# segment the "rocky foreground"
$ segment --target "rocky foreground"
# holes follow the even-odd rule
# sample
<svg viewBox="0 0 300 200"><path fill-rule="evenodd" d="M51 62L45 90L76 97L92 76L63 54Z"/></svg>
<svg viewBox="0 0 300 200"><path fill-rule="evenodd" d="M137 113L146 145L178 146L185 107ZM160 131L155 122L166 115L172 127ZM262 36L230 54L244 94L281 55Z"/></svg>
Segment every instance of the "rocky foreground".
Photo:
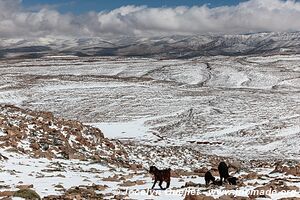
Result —
<svg viewBox="0 0 300 200"><path fill-rule="evenodd" d="M188 146L180 146L173 144L159 145L159 141L153 144L130 141L121 141L105 138L103 133L98 129L73 120L68 120L53 116L53 113L28 110L10 105L0 105L0 143L1 154L0 169L0 199L44 199L48 200L65 199L181 199L189 200L208 199L253 199L257 198L278 199L300 199L299 189L300 185L300 166L296 160L252 160L244 162L235 159L203 154ZM239 179L238 185L234 186L226 184L222 186L211 185L207 187L204 183L204 175L207 170L211 170L212 174L218 178L217 164L224 159L230 167L230 173ZM147 170L150 165L155 165L160 168L172 167L171 189L165 191L159 190L150 190L153 181Z"/></svg>
<svg viewBox="0 0 300 200"><path fill-rule="evenodd" d="M119 163L126 160L127 155L120 143L116 141L108 140L99 129L85 125L77 121L58 118L54 117L52 113L48 112L37 112L30 110L26 110L10 105L0 105L0 129L1 133L0 140L1 141L0 148L10 152L15 152L32 156L33 158L62 159L70 159L87 160L89 159L100 162Z"/></svg>

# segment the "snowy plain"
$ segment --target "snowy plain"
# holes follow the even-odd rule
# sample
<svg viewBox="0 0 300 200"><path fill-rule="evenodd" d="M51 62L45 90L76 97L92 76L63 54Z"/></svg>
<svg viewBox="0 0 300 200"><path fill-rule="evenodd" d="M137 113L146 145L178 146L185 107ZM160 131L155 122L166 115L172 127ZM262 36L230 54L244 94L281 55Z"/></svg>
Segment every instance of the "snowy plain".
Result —
<svg viewBox="0 0 300 200"><path fill-rule="evenodd" d="M300 136L300 56L277 55L264 57L230 56L216 56L177 60L162 60L139 58L107 57L50 57L26 60L1 60L0 103L14 104L26 108L50 111L57 116L81 121L101 129L106 137L119 140L126 144L137 143L131 147L130 158L147 166L155 162L161 167L182 168L191 170L201 167L210 167L205 159L200 161L193 157L198 151L207 156L222 156L247 161L252 159L271 160L299 160L300 147L298 143ZM60 193L55 186L59 183L66 188L82 184L108 184L107 193L117 184L104 182L100 179L117 174L105 166L96 166L83 162L58 160L53 161L43 160L29 160L22 156L11 156L15 158L1 162L2 169L0 176L6 179L5 184L15 187L21 181L25 184L33 184L41 196ZM189 180L203 184L203 177L185 177L184 182L175 178L171 185L178 189ZM55 166L57 161L64 169L47 177L47 173L40 170ZM161 157L147 153L155 149L172 149L177 149ZM134 186L135 189L146 189L151 187L152 177L143 175L144 185ZM175 151L188 161L188 165L181 158L177 160ZM167 199L162 194L154 199ZM39 173L45 174L37 179ZM92 172L94 167L98 173Z"/></svg>

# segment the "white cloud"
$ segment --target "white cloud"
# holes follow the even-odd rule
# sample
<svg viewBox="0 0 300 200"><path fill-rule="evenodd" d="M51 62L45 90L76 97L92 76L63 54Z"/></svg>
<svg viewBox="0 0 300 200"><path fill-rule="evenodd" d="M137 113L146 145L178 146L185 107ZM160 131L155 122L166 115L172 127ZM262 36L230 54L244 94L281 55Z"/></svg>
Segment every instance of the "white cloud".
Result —
<svg viewBox="0 0 300 200"><path fill-rule="evenodd" d="M240 33L266 31L300 31L300 3L295 1L271 0L251 0L235 6L225 6L214 8L209 8L205 6L166 8L148 8L144 6L126 6L107 12L103 12L97 13L93 12L82 15L62 14L55 10L47 7L34 11L30 11L21 7L21 0L0 0L0 37L30 37L51 35L74 36L89 36L116 35L157 35L164 34L168 35L179 34L231 33Z"/></svg>

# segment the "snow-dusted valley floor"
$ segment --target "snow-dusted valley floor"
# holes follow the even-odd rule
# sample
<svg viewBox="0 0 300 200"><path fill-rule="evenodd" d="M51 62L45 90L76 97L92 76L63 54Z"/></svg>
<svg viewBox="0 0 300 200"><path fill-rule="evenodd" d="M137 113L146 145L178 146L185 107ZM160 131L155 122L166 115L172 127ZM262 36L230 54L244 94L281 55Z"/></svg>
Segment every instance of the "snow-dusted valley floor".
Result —
<svg viewBox="0 0 300 200"><path fill-rule="evenodd" d="M120 141L128 154L128 160L132 163L142 164L142 169L133 169L115 168L111 166L90 165L89 161L75 161L36 159L29 160L21 156L1 162L1 190L6 190L7 187L14 188L19 184L33 184L35 190L42 196L57 195L73 186L94 184L103 186L97 192L105 194L104 199L115 195L119 189L147 189L151 187L152 179L145 169L154 164L161 168L172 168L174 172L171 188L179 189L183 186L195 186L191 183L204 184L203 173L207 168L215 170L220 160L238 164L241 171L234 174L243 182L239 187L225 188L232 190L249 190L266 186L296 188L297 192L291 196L299 196L299 168L297 164L300 159L300 56L275 55L267 57L227 57L221 56L176 60L160 60L144 58L104 57L47 57L39 59L18 60L13 59L0 61L0 104L13 104L19 107L52 112L58 117L76 120L100 128L107 138ZM140 199L175 199L175 197L164 194L140 197L130 193L129 198ZM207 195L208 189L202 185L197 187ZM58 171L46 170L58 165L61 167ZM277 194L270 198L284 197L287 195ZM112 180L104 180L109 176L115 176ZM178 200L185 198L177 195ZM222 195L211 195L217 197ZM278 169L274 171L276 165Z"/></svg>

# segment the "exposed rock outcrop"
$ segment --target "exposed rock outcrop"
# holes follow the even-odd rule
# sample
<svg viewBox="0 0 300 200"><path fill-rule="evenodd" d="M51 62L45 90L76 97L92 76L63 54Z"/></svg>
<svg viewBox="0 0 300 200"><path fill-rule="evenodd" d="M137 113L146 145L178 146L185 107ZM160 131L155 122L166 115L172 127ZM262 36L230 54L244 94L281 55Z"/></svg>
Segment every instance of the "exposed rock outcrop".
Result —
<svg viewBox="0 0 300 200"><path fill-rule="evenodd" d="M85 125L80 122L56 117L51 112L41 112L24 109L9 105L0 105L0 131L3 133L0 137L0 148L8 151L12 151L29 155L38 158L44 157L50 159L54 158L73 159L78 159L82 160L91 159L101 162L121 163L125 163L127 158L127 154L122 145L117 141L113 141L106 138L100 130L91 126Z"/></svg>

